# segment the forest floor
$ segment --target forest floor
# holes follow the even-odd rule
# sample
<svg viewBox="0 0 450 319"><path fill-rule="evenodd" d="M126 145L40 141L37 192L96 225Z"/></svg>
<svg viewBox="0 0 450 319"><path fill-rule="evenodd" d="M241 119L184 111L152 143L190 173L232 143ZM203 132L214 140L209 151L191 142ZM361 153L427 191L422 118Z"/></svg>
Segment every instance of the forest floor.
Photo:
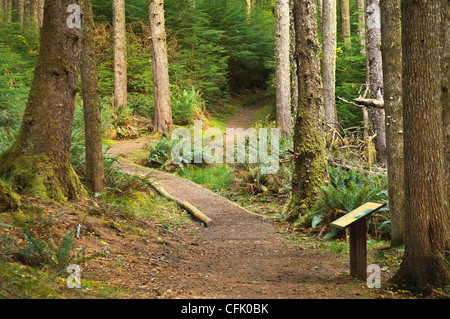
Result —
<svg viewBox="0 0 450 319"><path fill-rule="evenodd" d="M123 159L120 163L123 170L131 174L143 175L156 180L166 191L182 200L189 202L213 220L216 225L209 227L203 227L196 224L191 224L178 230L175 236L180 242L189 242L188 249L181 250L177 257L172 256L164 268L157 268L162 289L161 296L171 298L281 298L285 299L300 298L377 298L386 292L367 289L366 283L352 278L348 274L348 260L331 253L325 253L317 250L314 244L307 243L301 246L285 237L282 233L279 225L261 215L250 212L225 198L210 191L186 179L170 174L140 166ZM244 108L239 113L228 120L227 127L248 127L256 113L267 102L263 102ZM131 152L137 151L146 144L146 140L123 141L112 146L109 153L125 156ZM138 280L140 269L132 269L126 280Z"/></svg>

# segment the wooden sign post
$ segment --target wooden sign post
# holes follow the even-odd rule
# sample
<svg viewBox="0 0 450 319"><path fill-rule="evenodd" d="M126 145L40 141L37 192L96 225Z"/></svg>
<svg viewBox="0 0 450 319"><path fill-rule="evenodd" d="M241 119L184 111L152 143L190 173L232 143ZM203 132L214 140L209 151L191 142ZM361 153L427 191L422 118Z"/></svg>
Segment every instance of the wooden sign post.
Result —
<svg viewBox="0 0 450 319"><path fill-rule="evenodd" d="M350 225L350 276L366 280L367 276L367 240L366 236L367 230L367 217L371 214L386 206L386 204L374 202L368 202L331 223L332 226L342 229L344 229Z"/></svg>

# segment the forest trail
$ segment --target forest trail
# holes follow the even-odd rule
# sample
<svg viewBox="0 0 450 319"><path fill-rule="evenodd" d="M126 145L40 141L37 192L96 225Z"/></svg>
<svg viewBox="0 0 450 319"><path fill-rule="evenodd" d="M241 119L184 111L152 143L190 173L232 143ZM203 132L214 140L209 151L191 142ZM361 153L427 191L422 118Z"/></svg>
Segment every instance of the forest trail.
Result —
<svg viewBox="0 0 450 319"><path fill-rule="evenodd" d="M300 298L361 298L362 293L361 284L348 276L348 261L319 252L313 246L296 247L279 232L276 226L254 213L248 211L227 199L183 178L156 170L134 164L125 158L121 158L120 165L125 172L146 176L156 180L166 191L182 200L189 202L213 220L215 224L210 227L197 226L194 231L187 232L183 236L193 236L194 245L190 245L188 251L181 252L182 258L174 258L167 270L167 279L164 283L165 289L172 291L172 297L181 298L271 298L295 299ZM245 108L237 115L230 119L229 124L247 127L262 104L256 106ZM115 155L137 150L146 143L142 140L134 140L114 145L111 150Z"/></svg>

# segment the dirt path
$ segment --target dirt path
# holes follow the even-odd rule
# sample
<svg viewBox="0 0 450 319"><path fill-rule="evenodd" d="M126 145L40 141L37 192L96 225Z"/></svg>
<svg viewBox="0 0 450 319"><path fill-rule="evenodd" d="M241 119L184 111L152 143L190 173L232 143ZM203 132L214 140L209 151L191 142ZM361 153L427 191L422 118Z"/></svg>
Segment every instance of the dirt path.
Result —
<svg viewBox="0 0 450 319"><path fill-rule="evenodd" d="M361 298L361 282L357 283L348 276L348 261L338 257L320 253L311 247L295 247L277 231L277 227L224 198L213 193L185 179L141 166L134 165L125 159L120 162L124 170L130 173L150 176L158 180L159 184L171 194L190 203L214 220L215 225L211 227L198 227L193 230L196 234L187 233L183 236L191 236L196 243L170 264L170 274L164 284L173 292L172 296L182 298ZM241 113L230 119L230 125L247 127L256 112L262 105L243 109ZM112 152L118 154L137 149L144 144L140 141L130 141L117 144L112 148Z"/></svg>

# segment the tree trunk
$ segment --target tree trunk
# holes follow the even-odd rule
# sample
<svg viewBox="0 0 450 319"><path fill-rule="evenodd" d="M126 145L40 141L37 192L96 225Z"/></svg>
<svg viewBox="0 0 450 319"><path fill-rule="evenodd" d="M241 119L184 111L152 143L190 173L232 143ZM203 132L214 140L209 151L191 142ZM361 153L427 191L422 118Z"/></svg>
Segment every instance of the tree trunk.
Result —
<svg viewBox="0 0 450 319"><path fill-rule="evenodd" d="M367 71L368 73L369 98L383 100L383 81L382 60L382 56L380 48L381 42L381 30L380 13L379 0L366 0L366 6L366 47L368 59ZM382 166L386 166L386 144L385 121L385 113L384 109L372 109L371 115L374 129L376 134L374 141L375 147L377 154L377 163Z"/></svg>
<svg viewBox="0 0 450 319"><path fill-rule="evenodd" d="M252 9L252 5L251 0L246 0L247 14L248 18L250 18Z"/></svg>
<svg viewBox="0 0 450 319"><path fill-rule="evenodd" d="M12 4L12 0L3 0L5 1L4 6L6 13L5 21L6 23L10 23L11 21L11 16Z"/></svg>
<svg viewBox="0 0 450 319"><path fill-rule="evenodd" d="M38 25L39 31L42 28L43 24L44 14L45 0L38 0Z"/></svg>
<svg viewBox="0 0 450 319"><path fill-rule="evenodd" d="M337 129L338 125L335 97L335 81L336 59L336 0L323 0L322 23L323 54L322 70L323 80L323 99L325 114L325 120L328 125Z"/></svg>
<svg viewBox="0 0 450 319"><path fill-rule="evenodd" d="M445 167L447 172L446 183L447 204L450 205L450 132L450 0L442 0L442 6L441 11L442 15L441 22L442 24L441 29L442 33L441 38L442 40L441 59L442 92L441 97L443 109L443 129L444 137Z"/></svg>
<svg viewBox="0 0 450 319"><path fill-rule="evenodd" d="M24 0L17 0L16 3L16 7L17 13L16 11L17 19L18 24L19 22L20 27L23 27L24 25Z"/></svg>
<svg viewBox="0 0 450 319"><path fill-rule="evenodd" d="M403 84L404 137L406 214L405 219L405 251L403 261L393 281L400 284L406 283L412 289L423 292L429 292L431 286L442 287L449 284L450 277L450 269L443 257L450 249L450 222L448 205L445 204L446 197L444 185L445 177L442 126L440 43L441 31L440 16L441 0L418 2L411 0L404 0L401 6L402 28Z"/></svg>
<svg viewBox="0 0 450 319"><path fill-rule="evenodd" d="M163 0L150 0L149 3L150 30L151 34L154 89L155 111L154 123L156 131L164 132L170 129L173 125L169 82L168 65L168 61L166 43L165 21L164 14L164 4Z"/></svg>
<svg viewBox="0 0 450 319"><path fill-rule="evenodd" d="M293 116L294 120L296 119L298 107L298 79L297 66L298 64L296 60L295 51L295 26L293 17L294 17L293 9L294 5L294 0L290 0L290 28L291 36L290 34L291 44L292 67L292 82L291 103L293 111Z"/></svg>
<svg viewBox="0 0 450 319"><path fill-rule="evenodd" d="M289 46L290 44L289 33L290 19L289 0L276 0L276 50L275 54L276 68L276 102L277 122L277 126L280 130L281 134L289 134L292 128L291 113L290 70Z"/></svg>
<svg viewBox="0 0 450 319"><path fill-rule="evenodd" d="M322 186L327 175L326 170L325 142L323 130L324 113L322 97L322 88L319 57L320 47L317 38L316 7L315 0L295 0L294 7L294 15L296 35L296 60L298 62L299 98L299 106L294 129L294 169L292 177L292 197L285 210L287 222L292 222L307 212L316 199L319 188Z"/></svg>
<svg viewBox="0 0 450 319"><path fill-rule="evenodd" d="M121 106L125 108L127 107L127 60L126 37L125 12L125 0L114 0L113 5L114 50L114 108L116 109Z"/></svg>
<svg viewBox="0 0 450 319"><path fill-rule="evenodd" d="M31 0L30 3L30 17L31 23L37 30L38 26L38 19L39 21L38 14L38 0Z"/></svg>
<svg viewBox="0 0 450 319"><path fill-rule="evenodd" d="M0 175L11 180L24 189L36 192L41 196L58 200L75 199L80 196L87 195L71 165L70 158L71 136L77 84L81 39L81 30L77 28L68 28L68 20L74 14L67 11L68 6L73 4L78 5L81 0L61 0L59 1L47 1L45 9L44 23L40 40L40 50L32 84L18 137L10 149L3 153L0 157Z"/></svg>
<svg viewBox="0 0 450 319"><path fill-rule="evenodd" d="M385 99L384 103L386 118L386 143L389 203L391 219L391 242L392 246L397 246L403 243L404 223L404 204L405 199L404 188L404 165L403 142L403 116L402 93L402 60L400 6L398 0L382 0L380 3L381 14L382 52L383 66L384 92Z"/></svg>
<svg viewBox="0 0 450 319"><path fill-rule="evenodd" d="M85 126L86 177L86 184L89 190L93 193L101 193L106 190L105 183L105 178L103 166L102 137L102 129L101 108L99 100L99 96L97 72L97 67L95 57L94 24L92 9L92 0L83 0L83 23L82 28L83 36L80 67L82 88Z"/></svg>
<svg viewBox="0 0 450 319"><path fill-rule="evenodd" d="M341 30L343 37L343 42L346 43L350 43L351 41L350 20L350 15L349 0L341 0L339 1L340 7L340 16Z"/></svg>
<svg viewBox="0 0 450 319"><path fill-rule="evenodd" d="M361 46L362 47L361 54L365 55L365 0L357 0L358 20L358 42Z"/></svg>

